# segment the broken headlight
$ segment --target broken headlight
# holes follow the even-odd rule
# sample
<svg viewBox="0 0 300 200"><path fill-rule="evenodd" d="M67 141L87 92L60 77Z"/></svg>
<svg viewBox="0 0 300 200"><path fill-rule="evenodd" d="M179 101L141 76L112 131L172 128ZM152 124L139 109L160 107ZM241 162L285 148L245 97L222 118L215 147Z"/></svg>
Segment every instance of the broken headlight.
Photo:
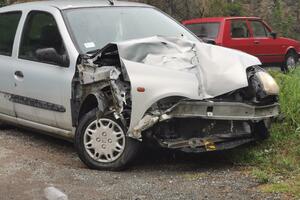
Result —
<svg viewBox="0 0 300 200"><path fill-rule="evenodd" d="M251 67L248 71L249 87L248 91L248 95L255 97L256 97L256 100L260 100L259 101L271 96L278 96L279 92L279 87L275 80L274 80L272 76L263 69L259 67Z"/></svg>
<svg viewBox="0 0 300 200"><path fill-rule="evenodd" d="M257 76L261 83L262 88L266 94L267 95L278 95L279 93L279 87L275 80L274 79L269 73L262 71L255 73L256 77Z"/></svg>

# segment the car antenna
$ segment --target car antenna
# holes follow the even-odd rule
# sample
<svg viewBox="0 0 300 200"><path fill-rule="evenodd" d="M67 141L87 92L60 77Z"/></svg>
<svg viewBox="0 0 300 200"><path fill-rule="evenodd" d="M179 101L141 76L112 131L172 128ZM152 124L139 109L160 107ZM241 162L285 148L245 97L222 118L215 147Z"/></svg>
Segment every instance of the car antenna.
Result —
<svg viewBox="0 0 300 200"><path fill-rule="evenodd" d="M114 5L114 0L108 0L110 5L114 6L112 5Z"/></svg>

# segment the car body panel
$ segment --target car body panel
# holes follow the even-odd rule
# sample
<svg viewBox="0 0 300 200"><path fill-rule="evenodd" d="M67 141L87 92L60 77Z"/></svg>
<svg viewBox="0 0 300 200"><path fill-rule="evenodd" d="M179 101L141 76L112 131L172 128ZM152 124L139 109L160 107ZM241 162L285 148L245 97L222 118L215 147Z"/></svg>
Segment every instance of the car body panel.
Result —
<svg viewBox="0 0 300 200"><path fill-rule="evenodd" d="M250 22L253 21L260 21L271 34L272 30L262 19L255 17L219 17L217 18L209 18L195 19L183 21L184 26L185 25L201 23L208 23L217 22L221 23L219 34L215 41L217 45L240 50L255 56L259 58L262 63L267 64L276 63L280 63L284 62L286 56L289 50L293 50L300 56L300 42L292 39L281 37L274 38L270 36L271 37L254 37L252 28ZM231 32L230 25L232 20L241 20L247 22L250 33L250 38L231 38Z"/></svg>
<svg viewBox="0 0 300 200"><path fill-rule="evenodd" d="M11 69L7 77L13 77L7 83L14 86L10 92L8 92L8 99L11 99L12 93L15 97L14 101L18 101L18 103L10 101L13 106L13 113L20 119L29 120L35 123L39 123L50 126L68 130L72 130L70 101L71 97L71 84L75 72L76 62L79 55L69 35L60 12L57 8L46 6L41 4L34 7L30 6L26 6L22 7L22 15L15 38L13 53L11 60ZM70 65L68 68L21 59L19 57L19 45L21 40L24 24L28 13L33 10L36 11L41 11L50 13L54 17L66 47L70 61ZM64 113L34 106L32 102L39 102L63 106L65 109ZM0 12L8 12L18 10L19 5L17 6L10 6L2 8ZM21 71L24 75L24 79L20 79L13 74L17 71ZM32 105L25 105L31 103Z"/></svg>
<svg viewBox="0 0 300 200"><path fill-rule="evenodd" d="M6 115L11 116L15 116L14 108L14 104L8 99L10 98L9 94L13 93L15 87L13 83L13 74L14 72L11 64L7 64L9 63L13 63L13 58L6 56L4 56L0 55L0 69L1 73L0 86L0 113Z"/></svg>

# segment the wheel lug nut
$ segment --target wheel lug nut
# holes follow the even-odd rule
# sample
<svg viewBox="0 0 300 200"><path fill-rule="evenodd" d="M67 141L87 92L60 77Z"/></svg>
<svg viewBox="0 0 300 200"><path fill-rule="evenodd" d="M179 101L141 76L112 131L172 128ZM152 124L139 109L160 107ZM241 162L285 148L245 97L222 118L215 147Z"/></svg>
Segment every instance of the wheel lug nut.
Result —
<svg viewBox="0 0 300 200"><path fill-rule="evenodd" d="M107 147L104 145L102 145L102 148L105 149Z"/></svg>
<svg viewBox="0 0 300 200"><path fill-rule="evenodd" d="M107 140L109 141L107 142L112 143L112 140L110 139Z"/></svg>

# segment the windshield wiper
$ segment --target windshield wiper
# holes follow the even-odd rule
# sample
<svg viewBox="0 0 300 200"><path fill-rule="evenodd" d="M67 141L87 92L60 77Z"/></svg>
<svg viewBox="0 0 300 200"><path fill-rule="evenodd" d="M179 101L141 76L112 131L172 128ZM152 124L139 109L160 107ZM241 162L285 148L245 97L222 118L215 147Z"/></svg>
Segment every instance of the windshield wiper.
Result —
<svg viewBox="0 0 300 200"><path fill-rule="evenodd" d="M114 6L112 5L114 5L114 0L108 0L110 5Z"/></svg>

